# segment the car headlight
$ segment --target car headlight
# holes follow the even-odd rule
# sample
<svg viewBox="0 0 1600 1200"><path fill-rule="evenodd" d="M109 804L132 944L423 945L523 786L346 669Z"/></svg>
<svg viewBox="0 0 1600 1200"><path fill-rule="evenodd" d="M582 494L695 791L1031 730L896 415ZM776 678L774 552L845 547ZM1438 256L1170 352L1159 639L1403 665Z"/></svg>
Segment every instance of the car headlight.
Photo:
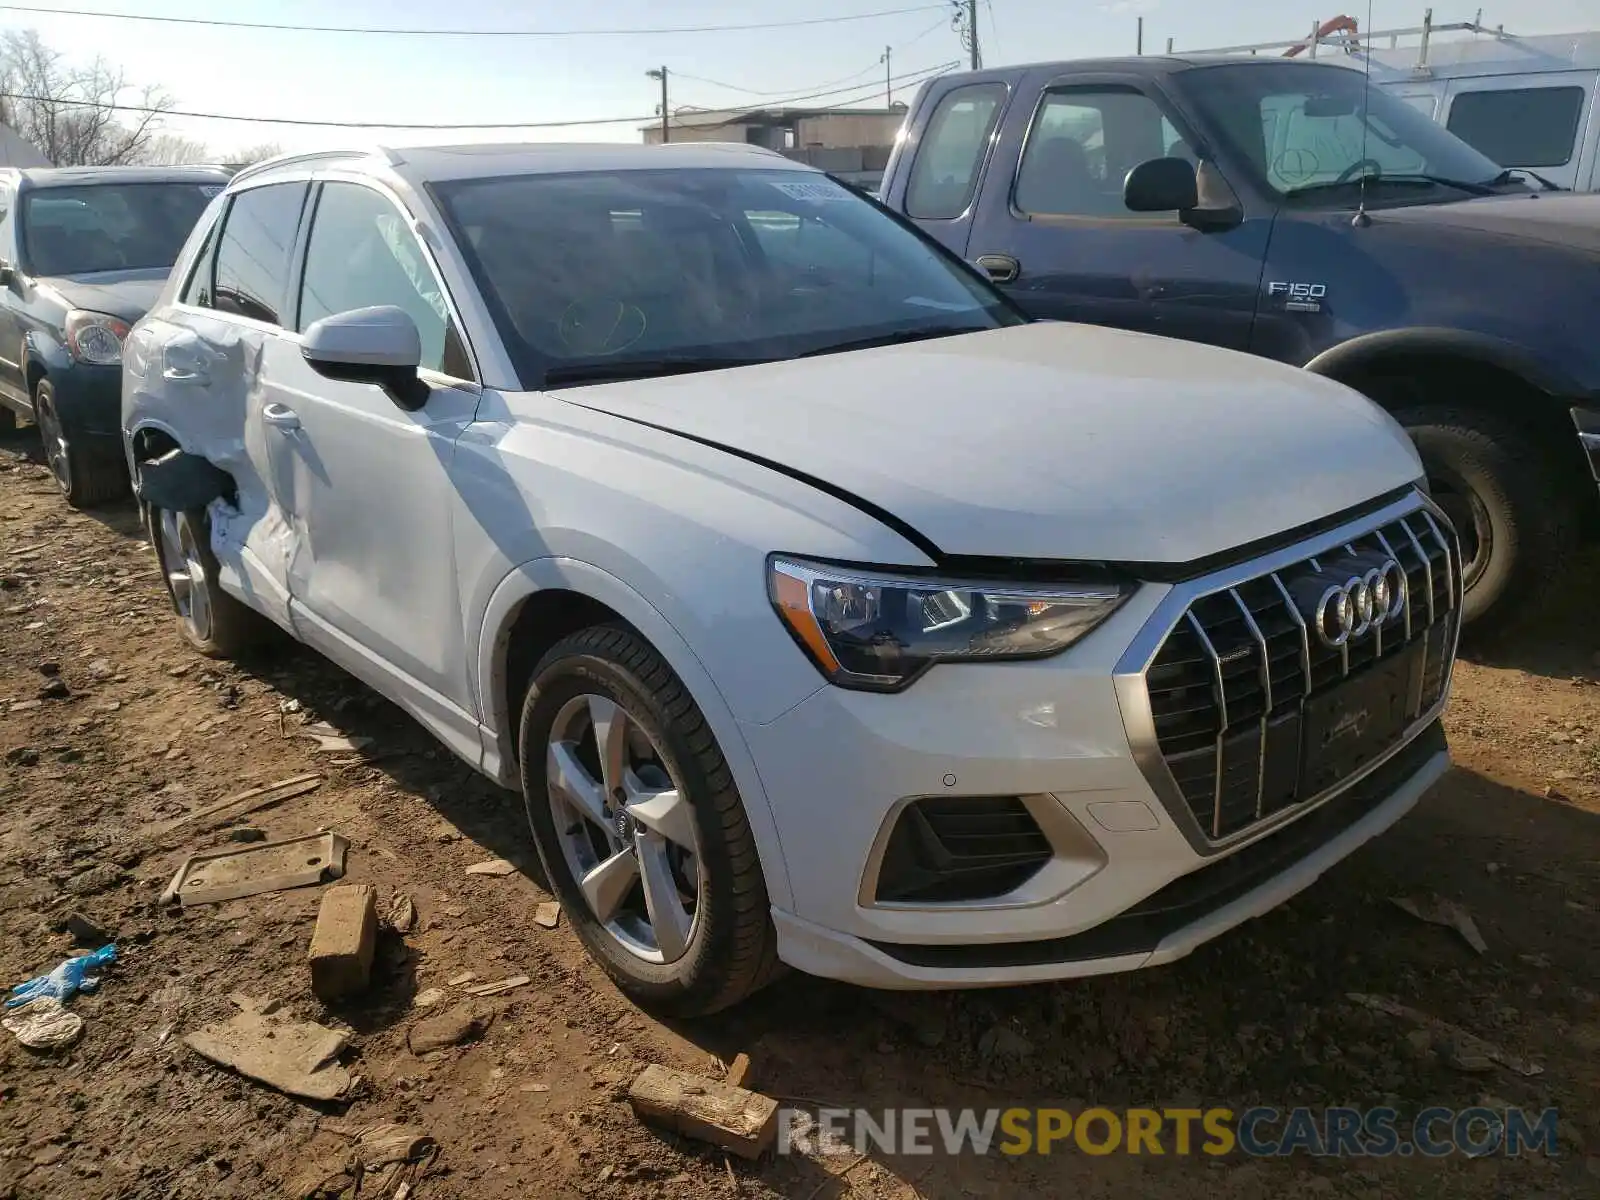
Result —
<svg viewBox="0 0 1600 1200"><path fill-rule="evenodd" d="M67 344L73 358L79 362L102 365L115 364L121 362L123 342L131 329L128 323L112 315L84 310L71 310L66 317L65 328Z"/></svg>
<svg viewBox="0 0 1600 1200"><path fill-rule="evenodd" d="M857 570L774 555L769 561L769 597L789 631L832 683L859 689L893 691L906 687L934 663L1038 658L1058 653L1080 640L1108 617L1133 593L1132 585L1112 582L1031 586L967 582Z"/></svg>

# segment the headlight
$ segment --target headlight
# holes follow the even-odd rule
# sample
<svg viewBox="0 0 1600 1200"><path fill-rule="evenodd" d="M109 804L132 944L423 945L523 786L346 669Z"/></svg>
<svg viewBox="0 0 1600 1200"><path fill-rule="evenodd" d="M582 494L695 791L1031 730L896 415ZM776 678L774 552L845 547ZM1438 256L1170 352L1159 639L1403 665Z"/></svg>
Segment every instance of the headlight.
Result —
<svg viewBox="0 0 1600 1200"><path fill-rule="evenodd" d="M935 662L1039 658L1057 653L1077 642L1114 612L1132 592L1132 586L1115 583L1032 586L984 584L866 572L775 556L769 560L769 595L782 620L807 653L833 684L862 689L888 691L901 690Z"/></svg>
<svg viewBox="0 0 1600 1200"><path fill-rule="evenodd" d="M67 314L65 326L67 343L73 358L80 362L103 365L120 363L122 355L122 344L130 329L129 323L110 315L86 310L72 310Z"/></svg>

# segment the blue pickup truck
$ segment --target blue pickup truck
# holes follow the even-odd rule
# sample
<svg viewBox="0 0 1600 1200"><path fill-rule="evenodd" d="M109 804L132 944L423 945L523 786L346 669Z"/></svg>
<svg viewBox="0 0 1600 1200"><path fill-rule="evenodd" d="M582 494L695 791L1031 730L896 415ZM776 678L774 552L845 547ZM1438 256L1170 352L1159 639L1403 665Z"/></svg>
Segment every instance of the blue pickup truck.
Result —
<svg viewBox="0 0 1600 1200"><path fill-rule="evenodd" d="M1034 317L1088 322L1212 343L1302 366L1359 389L1407 426L1421 453L1433 493L1456 523L1464 544L1465 618L1480 632L1533 613L1576 542L1600 526L1600 196L1574 196L1522 171L1505 170L1348 66L1284 59L1145 57L1029 65L940 77L921 88L880 188L881 201L982 271Z"/></svg>

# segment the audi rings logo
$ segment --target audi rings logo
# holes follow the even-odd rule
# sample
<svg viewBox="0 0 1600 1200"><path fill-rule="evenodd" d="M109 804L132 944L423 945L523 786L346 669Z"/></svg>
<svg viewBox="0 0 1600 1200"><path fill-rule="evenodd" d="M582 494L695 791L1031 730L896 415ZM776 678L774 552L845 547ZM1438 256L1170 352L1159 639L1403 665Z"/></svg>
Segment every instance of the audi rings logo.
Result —
<svg viewBox="0 0 1600 1200"><path fill-rule="evenodd" d="M1338 648L1365 635L1371 629L1403 615L1408 598L1407 577L1398 562L1390 558L1362 574L1354 575L1344 582L1328 586L1316 603L1311 621L1321 641L1330 648Z"/></svg>

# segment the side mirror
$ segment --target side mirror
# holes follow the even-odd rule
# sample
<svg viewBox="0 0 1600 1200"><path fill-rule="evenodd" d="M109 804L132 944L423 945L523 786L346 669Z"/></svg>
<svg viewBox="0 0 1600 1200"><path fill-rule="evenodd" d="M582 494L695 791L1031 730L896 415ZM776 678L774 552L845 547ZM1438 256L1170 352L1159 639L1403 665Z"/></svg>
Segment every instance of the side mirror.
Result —
<svg viewBox="0 0 1600 1200"><path fill-rule="evenodd" d="M430 391L417 374L421 358L421 336L414 321L403 309L388 305L362 308L334 314L314 322L302 336L301 353L311 367L329 379L374 384L384 388L401 407L413 411L423 406Z"/></svg>
<svg viewBox="0 0 1600 1200"><path fill-rule="evenodd" d="M1165 157L1145 161L1129 171L1124 181L1123 196L1126 207L1133 212L1168 212L1176 210L1181 214L1198 207L1199 201L1196 165L1183 158Z"/></svg>

